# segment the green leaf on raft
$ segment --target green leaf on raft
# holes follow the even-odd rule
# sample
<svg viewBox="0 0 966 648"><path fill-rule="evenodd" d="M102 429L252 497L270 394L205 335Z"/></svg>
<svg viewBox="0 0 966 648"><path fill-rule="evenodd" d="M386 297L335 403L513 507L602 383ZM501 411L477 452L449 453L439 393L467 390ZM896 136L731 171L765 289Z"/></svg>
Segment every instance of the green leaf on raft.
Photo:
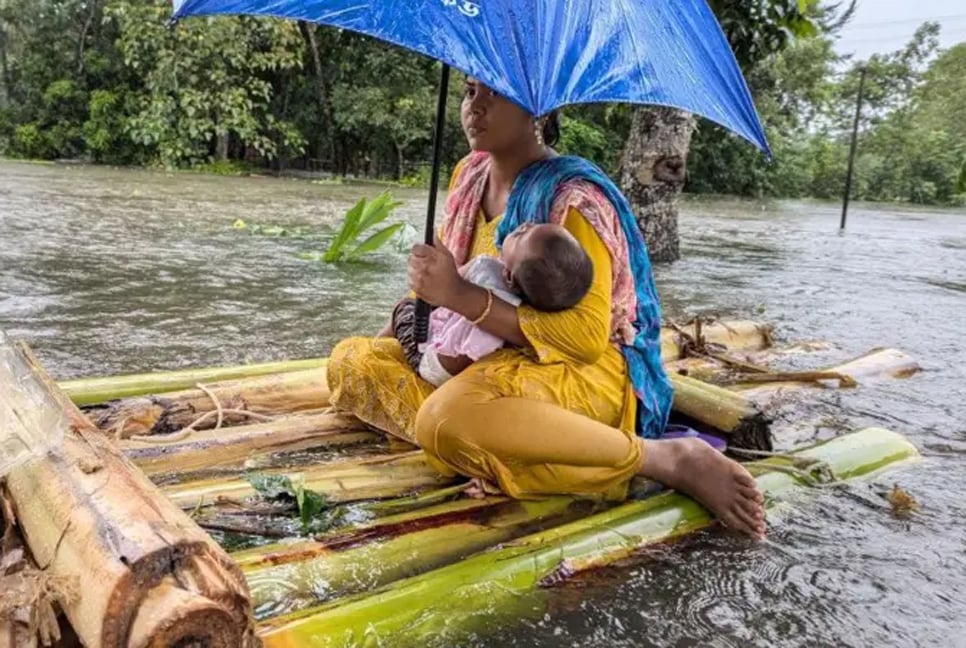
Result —
<svg viewBox="0 0 966 648"><path fill-rule="evenodd" d="M269 499L283 499L294 500L298 509L303 533L310 531L314 518L330 507L330 503L323 494L305 488L303 476L296 485L287 475L249 475L245 478L262 498Z"/></svg>
<svg viewBox="0 0 966 648"><path fill-rule="evenodd" d="M325 497L321 494L304 487L304 479L302 479L297 486L295 496L303 529L303 531L307 531L313 519L323 511L329 507L329 503Z"/></svg>

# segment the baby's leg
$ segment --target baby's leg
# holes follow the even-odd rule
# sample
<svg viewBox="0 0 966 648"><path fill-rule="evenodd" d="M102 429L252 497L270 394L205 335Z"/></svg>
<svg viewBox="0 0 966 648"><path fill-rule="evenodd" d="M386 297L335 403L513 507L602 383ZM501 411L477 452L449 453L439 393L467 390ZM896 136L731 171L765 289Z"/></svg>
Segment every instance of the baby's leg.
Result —
<svg viewBox="0 0 966 648"><path fill-rule="evenodd" d="M400 301L393 310L391 321L391 332L388 337L394 337L399 341L406 359L414 370L418 370L421 357L415 335L415 299L408 298Z"/></svg>
<svg viewBox="0 0 966 648"><path fill-rule="evenodd" d="M467 356L449 356L438 354L437 357L441 365L450 375L455 376L475 362Z"/></svg>

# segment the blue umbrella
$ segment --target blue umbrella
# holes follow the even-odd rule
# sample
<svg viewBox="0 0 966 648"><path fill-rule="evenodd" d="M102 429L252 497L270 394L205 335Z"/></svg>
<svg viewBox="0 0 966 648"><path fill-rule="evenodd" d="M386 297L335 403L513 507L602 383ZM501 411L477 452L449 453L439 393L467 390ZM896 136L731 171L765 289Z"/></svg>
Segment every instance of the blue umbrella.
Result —
<svg viewBox="0 0 966 648"><path fill-rule="evenodd" d="M322 23L375 37L440 60L444 64L436 122L431 187L437 187L440 147L449 65L466 73L538 117L568 104L622 102L671 106L701 115L739 134L769 154L765 135L737 62L706 0L174 0L174 19L195 15L234 14L264 15ZM432 244L436 191L430 191L425 237Z"/></svg>

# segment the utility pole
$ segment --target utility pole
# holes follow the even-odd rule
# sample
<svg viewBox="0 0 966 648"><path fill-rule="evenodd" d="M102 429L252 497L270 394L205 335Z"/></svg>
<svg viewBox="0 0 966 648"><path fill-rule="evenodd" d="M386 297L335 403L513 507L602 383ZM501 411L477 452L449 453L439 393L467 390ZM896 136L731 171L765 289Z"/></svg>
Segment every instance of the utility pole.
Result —
<svg viewBox="0 0 966 648"><path fill-rule="evenodd" d="M854 161L857 149L857 140L864 94L864 86L867 72L867 68L863 66L860 70L860 76L854 123L847 169L847 174L844 193L840 230L845 230L848 209L851 191L854 167Z"/></svg>

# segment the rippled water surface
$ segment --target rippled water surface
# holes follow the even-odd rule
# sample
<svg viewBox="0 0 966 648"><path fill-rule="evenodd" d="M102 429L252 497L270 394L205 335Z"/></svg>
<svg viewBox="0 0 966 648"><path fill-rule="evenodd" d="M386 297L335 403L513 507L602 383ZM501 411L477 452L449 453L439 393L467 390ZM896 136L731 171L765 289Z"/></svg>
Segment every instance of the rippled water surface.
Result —
<svg viewBox="0 0 966 648"><path fill-rule="evenodd" d="M822 393L778 423L784 442L826 436L844 427L884 426L908 435L924 453L924 461L855 486L853 495L807 492L772 520L771 542L756 545L713 531L669 548L654 549L632 563L546 593L548 615L510 627L494 628L475 643L496 646L962 645L966 624L966 295L966 214L891 206L855 206L845 235L838 232L838 207L829 204L688 200L682 206L683 261L656 271L667 315L715 314L766 319L776 325L779 341L828 340L834 349L787 360L794 367L829 365L878 346L896 346L916 356L925 370L910 380L879 383L852 391ZM51 373L60 378L324 355L345 335L376 330L405 286L403 254L390 250L361 265L334 267L298 259L299 252L321 249L339 215L359 197L375 195L379 189L266 178L233 178L82 167L39 166L0 161L0 328L30 343ZM924 512L909 521L893 518L875 503L895 481L919 499ZM252 223L305 227L319 236L293 239L251 236L230 226L238 217ZM403 216L417 223L422 214L424 192L398 190Z"/></svg>

